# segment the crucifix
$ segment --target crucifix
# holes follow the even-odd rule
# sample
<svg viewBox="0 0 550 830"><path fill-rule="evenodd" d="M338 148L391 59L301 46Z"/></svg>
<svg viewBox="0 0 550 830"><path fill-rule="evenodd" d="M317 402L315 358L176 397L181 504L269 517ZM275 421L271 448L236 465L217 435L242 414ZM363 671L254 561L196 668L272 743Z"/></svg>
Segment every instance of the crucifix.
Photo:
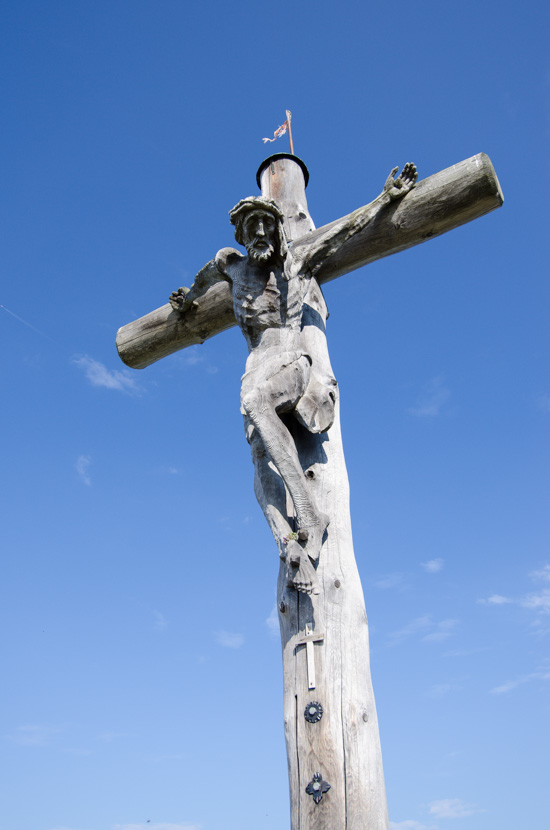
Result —
<svg viewBox="0 0 550 830"><path fill-rule="evenodd" d="M277 596L283 655L284 721L288 761L292 830L389 830L377 718L370 674L368 629L364 598L354 556L349 509L349 489L340 433L338 386L331 367L326 339L327 308L321 288L324 283L375 260L423 242L499 207L504 200L489 157L481 153L417 183L416 165L410 163L391 171L378 198L348 215L316 230L305 199L309 173L303 161L293 154L278 153L263 161L256 177L262 195L241 199L229 213L236 240L247 252L224 247L197 274L191 287L173 291L167 304L118 330L117 345L120 357L129 367L141 369L180 349L199 343L237 323L250 349L241 388L241 409L255 469L254 491L275 539L280 559Z"/></svg>

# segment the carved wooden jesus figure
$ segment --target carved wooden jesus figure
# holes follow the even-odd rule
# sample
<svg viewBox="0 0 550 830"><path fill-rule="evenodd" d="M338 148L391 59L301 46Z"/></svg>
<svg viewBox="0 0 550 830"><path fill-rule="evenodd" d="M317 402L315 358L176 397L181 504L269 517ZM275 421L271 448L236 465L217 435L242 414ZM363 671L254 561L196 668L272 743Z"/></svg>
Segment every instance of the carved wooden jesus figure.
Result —
<svg viewBox="0 0 550 830"><path fill-rule="evenodd" d="M198 273L192 286L172 292L169 303L119 330L116 343L121 357L132 368L141 368L238 323L250 350L241 387L241 407L255 467L255 492L278 546L280 557L277 597L283 656L284 721L288 763L292 830L389 830L377 716L370 674L368 627L363 594L354 554L349 505L349 488L340 432L338 387L330 364L325 329L327 310L320 285L363 265L436 236L501 206L503 199L492 164L482 153L418 183L415 165L407 163L399 177L393 169L380 195L373 202L315 231L305 197L308 169L295 155L277 154L264 161L257 176L262 196L243 199L230 212L237 242L246 248L247 255L225 247Z"/></svg>
<svg viewBox="0 0 550 830"><path fill-rule="evenodd" d="M338 387L326 354L319 355L308 336L307 315L316 314L323 329L327 316L325 303L315 277L321 266L345 242L360 231L394 200L402 198L414 187L417 177L416 165L407 163L398 179L394 178L398 168L392 171L379 197L315 238L312 244L289 247L283 224L284 216L274 200L257 197L244 198L229 212L237 243L245 245L247 256L231 248L224 248L198 274L191 289L181 288L170 296L171 308L185 315L216 281L225 280L230 284L235 316L248 344L249 354L241 388L241 409L256 468L256 492L286 564L288 583L300 592L317 594L319 590L315 568L330 519L313 501L292 434L281 416L288 413L311 433L325 433L333 424ZM273 488L269 481L273 474L268 462L274 465L292 499L296 528L290 528L281 508L266 496Z"/></svg>

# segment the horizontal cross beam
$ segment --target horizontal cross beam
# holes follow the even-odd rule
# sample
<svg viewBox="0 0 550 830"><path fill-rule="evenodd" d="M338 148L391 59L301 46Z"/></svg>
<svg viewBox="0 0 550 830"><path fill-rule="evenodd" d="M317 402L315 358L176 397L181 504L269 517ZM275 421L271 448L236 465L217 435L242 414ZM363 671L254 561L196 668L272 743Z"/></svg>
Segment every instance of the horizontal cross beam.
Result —
<svg viewBox="0 0 550 830"><path fill-rule="evenodd" d="M487 155L481 153L420 181L402 200L390 206L371 223L345 243L322 267L316 275L318 282L322 284L379 259L417 245L475 219L501 206L503 197L495 171ZM229 284L219 283L209 289L192 313L184 315L174 312L169 303L119 329L116 342L119 355L124 363L134 369L142 369L166 356L189 346L202 343L207 339L235 325ZM315 236L336 223L331 223L293 242L293 248L309 244Z"/></svg>

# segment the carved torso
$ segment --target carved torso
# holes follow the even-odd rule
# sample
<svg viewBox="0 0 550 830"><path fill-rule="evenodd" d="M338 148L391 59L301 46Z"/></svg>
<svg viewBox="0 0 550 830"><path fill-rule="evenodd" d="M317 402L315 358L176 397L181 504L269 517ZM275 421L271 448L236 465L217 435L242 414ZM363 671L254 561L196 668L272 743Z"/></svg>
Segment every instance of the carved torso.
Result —
<svg viewBox="0 0 550 830"><path fill-rule="evenodd" d="M290 253L287 257L284 266L278 263L271 265L257 264L248 257L226 249L216 257L217 264L231 284L234 311L236 319L245 337L250 352L262 343L264 356L266 350L274 347L288 349L297 348L301 324L301 318L304 299L310 280L300 275L293 275L291 268L292 262Z"/></svg>

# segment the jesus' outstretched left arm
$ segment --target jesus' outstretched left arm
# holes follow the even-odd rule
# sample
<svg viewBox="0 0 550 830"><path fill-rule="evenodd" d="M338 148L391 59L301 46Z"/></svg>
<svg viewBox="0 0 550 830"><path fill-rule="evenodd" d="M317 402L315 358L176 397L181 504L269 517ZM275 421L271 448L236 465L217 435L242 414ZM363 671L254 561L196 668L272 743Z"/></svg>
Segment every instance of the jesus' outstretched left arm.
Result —
<svg viewBox="0 0 550 830"><path fill-rule="evenodd" d="M372 222L380 212L393 202L402 198L415 186L418 176L416 166L411 163L406 163L399 177L395 178L398 167L393 169L387 179L383 189L379 196L366 206L359 208L349 215L333 223L320 232L313 232L299 240L292 246L292 257L296 273L301 272L305 269L313 277L326 260L339 249L341 245Z"/></svg>

